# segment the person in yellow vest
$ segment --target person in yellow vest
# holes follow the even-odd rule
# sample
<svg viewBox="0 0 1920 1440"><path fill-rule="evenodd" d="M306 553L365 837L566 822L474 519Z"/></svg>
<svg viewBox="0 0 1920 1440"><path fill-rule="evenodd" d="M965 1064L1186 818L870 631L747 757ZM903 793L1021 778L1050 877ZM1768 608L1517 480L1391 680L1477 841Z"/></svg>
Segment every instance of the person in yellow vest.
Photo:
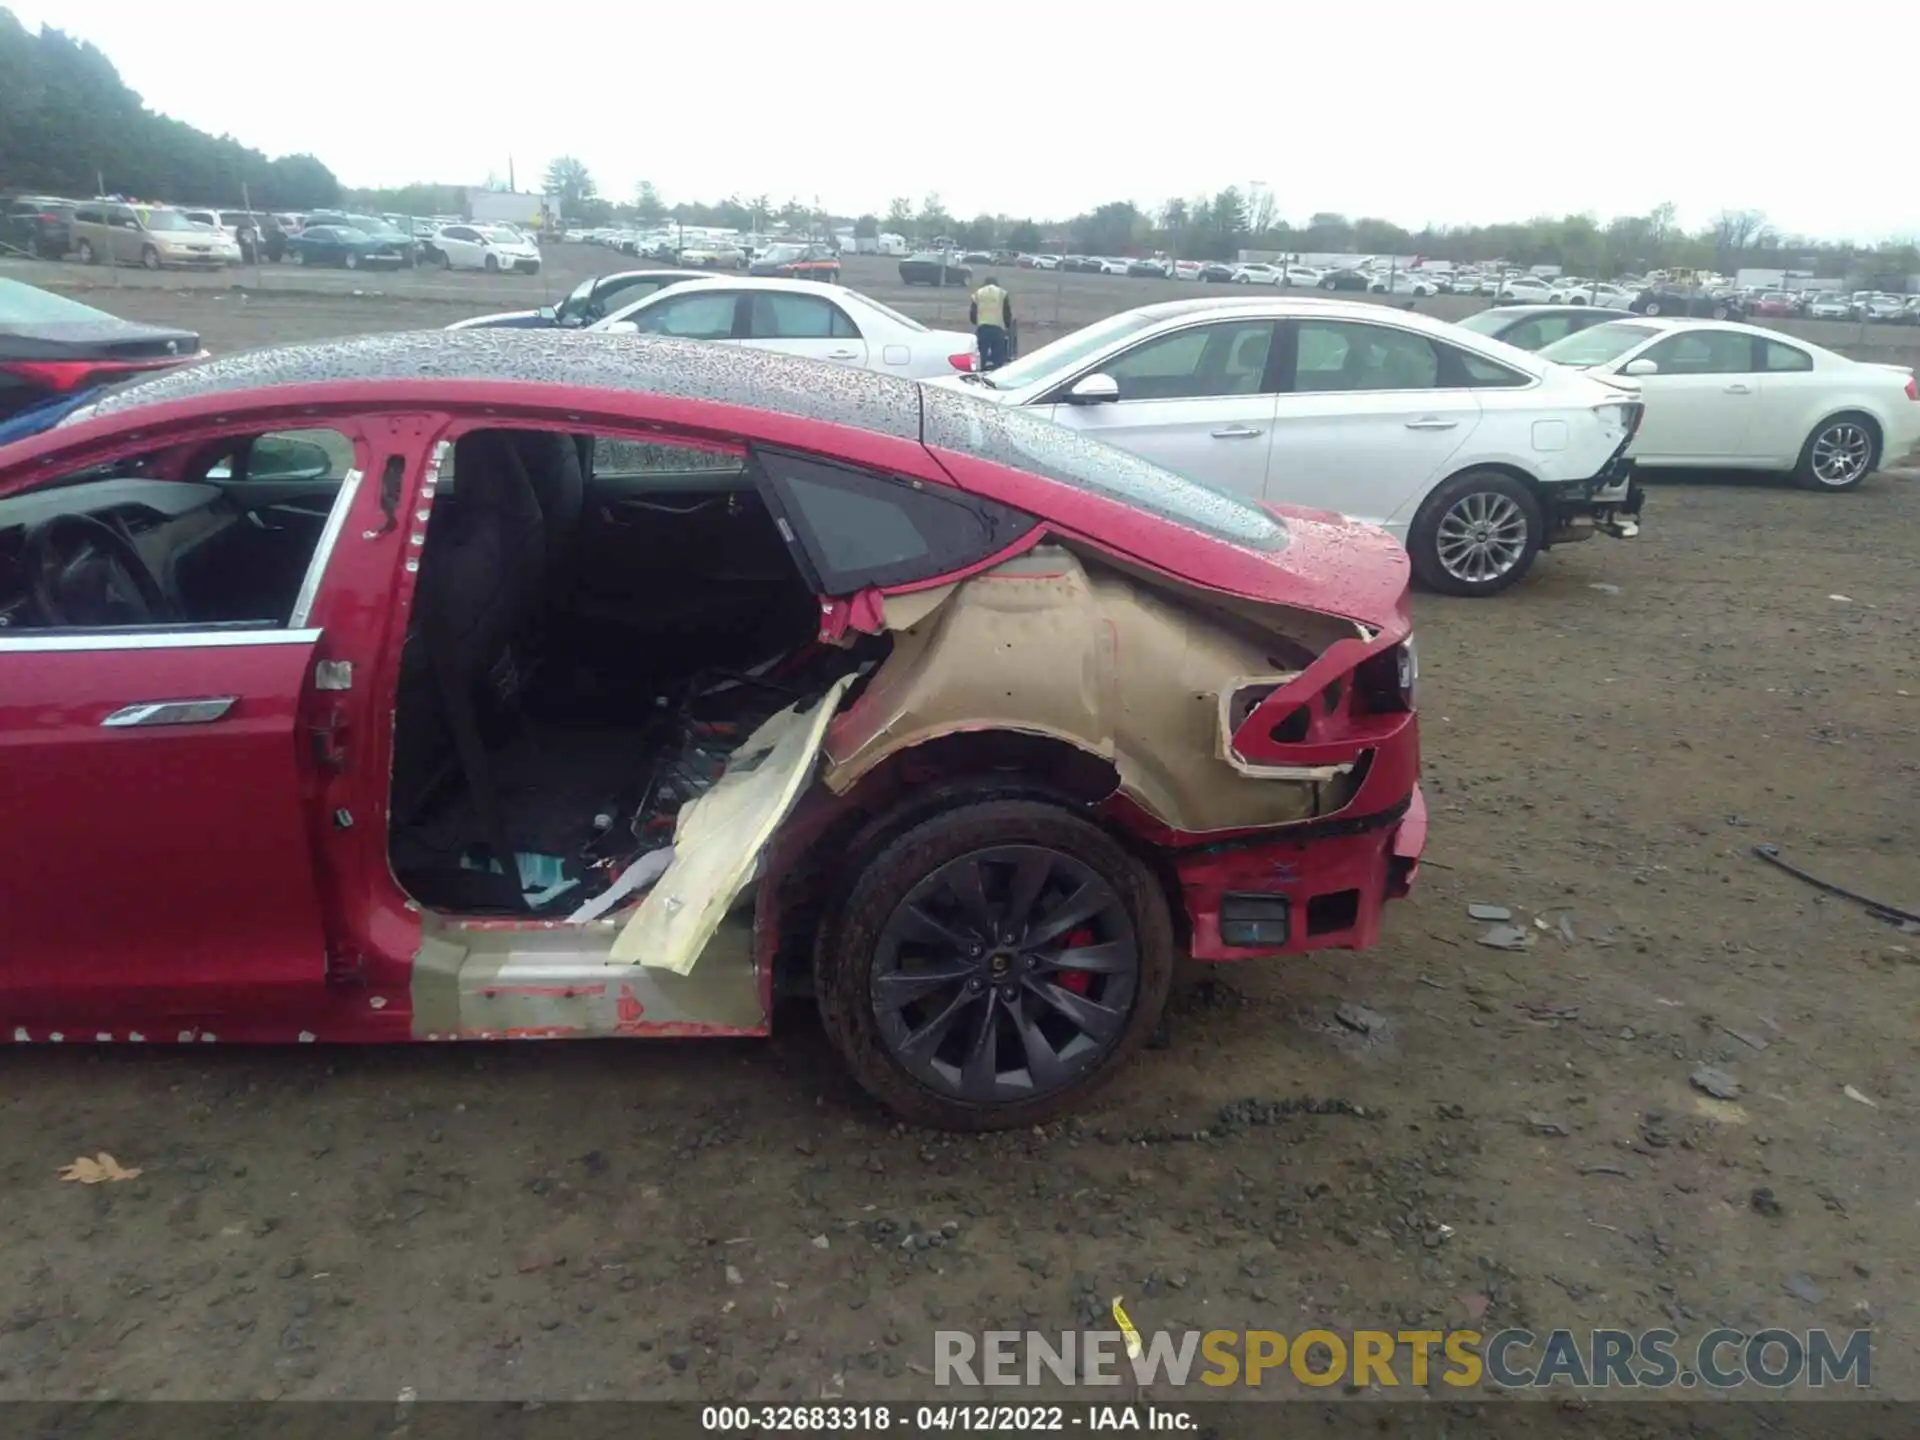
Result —
<svg viewBox="0 0 1920 1440"><path fill-rule="evenodd" d="M981 371L990 371L1008 361L1013 320L1010 297L993 276L988 276L982 286L973 293L970 308L970 321L975 327Z"/></svg>

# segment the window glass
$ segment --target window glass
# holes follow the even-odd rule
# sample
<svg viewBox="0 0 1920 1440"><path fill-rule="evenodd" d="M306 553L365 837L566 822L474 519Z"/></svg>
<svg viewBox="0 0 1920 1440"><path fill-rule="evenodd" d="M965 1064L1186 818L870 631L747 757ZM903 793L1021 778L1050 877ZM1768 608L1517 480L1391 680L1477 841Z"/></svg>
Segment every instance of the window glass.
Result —
<svg viewBox="0 0 1920 1440"><path fill-rule="evenodd" d="M1745 333L1723 330L1689 330L1672 335L1651 347L1643 357L1658 362L1660 375L1676 375L1747 373L1752 369L1752 339Z"/></svg>
<svg viewBox="0 0 1920 1440"><path fill-rule="evenodd" d="M1449 363L1449 385L1462 384L1470 388L1510 388L1531 384L1532 377L1511 368L1457 347L1439 346L1443 356Z"/></svg>
<svg viewBox="0 0 1920 1440"><path fill-rule="evenodd" d="M732 336L736 296L734 292L707 291L667 299L630 317L641 332L694 339L723 339Z"/></svg>
<svg viewBox="0 0 1920 1440"><path fill-rule="evenodd" d="M761 339L803 339L828 338L832 334L834 307L820 297L796 293L756 292L751 297L748 335Z"/></svg>
<svg viewBox="0 0 1920 1440"><path fill-rule="evenodd" d="M1262 320L1195 326L1141 343L1100 367L1117 382L1120 400L1215 397L1260 394L1273 332L1273 322Z"/></svg>
<svg viewBox="0 0 1920 1440"><path fill-rule="evenodd" d="M1561 315L1543 315L1528 319L1497 337L1523 350L1538 351L1572 333L1576 327L1572 317ZM1495 316L1499 314L1497 308L1483 313ZM1484 327L1473 327L1481 329L1483 333L1493 333Z"/></svg>
<svg viewBox="0 0 1920 1440"><path fill-rule="evenodd" d="M1434 346L1423 336L1385 327L1356 322L1304 320L1297 323L1298 347L1294 389L1301 392L1401 390L1435 388L1439 375L1439 358Z"/></svg>
<svg viewBox="0 0 1920 1440"><path fill-rule="evenodd" d="M1617 320L1576 332L1544 348L1541 353L1543 359L1578 367L1601 365L1618 358L1660 332L1655 326Z"/></svg>
<svg viewBox="0 0 1920 1440"><path fill-rule="evenodd" d="M648 476L740 474L745 468L745 459L739 454L694 446L594 435L591 474L596 478L636 478Z"/></svg>
<svg viewBox="0 0 1920 1440"><path fill-rule="evenodd" d="M1812 357L1809 353L1793 346L1768 340L1765 344L1765 370L1772 372L1792 372L1809 371L1813 369Z"/></svg>
<svg viewBox="0 0 1920 1440"><path fill-rule="evenodd" d="M860 469L783 451L761 450L755 452L826 593L845 596L869 585L904 584L961 569L997 552L1033 527L1034 519L1009 508L958 492L919 486Z"/></svg>

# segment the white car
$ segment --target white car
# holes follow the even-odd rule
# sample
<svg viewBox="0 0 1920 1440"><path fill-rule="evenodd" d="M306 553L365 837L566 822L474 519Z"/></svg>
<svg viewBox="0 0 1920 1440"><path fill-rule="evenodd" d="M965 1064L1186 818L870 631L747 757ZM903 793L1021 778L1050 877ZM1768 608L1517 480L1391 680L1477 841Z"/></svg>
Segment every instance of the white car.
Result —
<svg viewBox="0 0 1920 1440"><path fill-rule="evenodd" d="M1515 274L1507 277L1499 284L1496 294L1498 298L1525 303L1556 303L1556 294L1553 282L1536 276Z"/></svg>
<svg viewBox="0 0 1920 1440"><path fill-rule="evenodd" d="M1062 257L1054 254L1041 254L1034 257L1033 268L1037 270L1057 270L1060 266Z"/></svg>
<svg viewBox="0 0 1920 1440"><path fill-rule="evenodd" d="M1374 293L1427 297L1437 292L1434 281L1415 272L1397 271L1376 277L1369 285L1369 292Z"/></svg>
<svg viewBox="0 0 1920 1440"><path fill-rule="evenodd" d="M1575 284L1560 284L1555 287L1553 303L1576 305L1590 304L1597 307L1627 309L1638 299L1639 293L1607 282L1586 281Z"/></svg>
<svg viewBox="0 0 1920 1440"><path fill-rule="evenodd" d="M1111 275L1127 275L1130 261L1123 258L1102 257L1098 261L1099 271L1104 274Z"/></svg>
<svg viewBox="0 0 1920 1440"><path fill-rule="evenodd" d="M1180 260L1175 262L1173 269L1173 278L1180 280L1194 281L1199 279L1202 267L1201 262L1190 260Z"/></svg>
<svg viewBox="0 0 1920 1440"><path fill-rule="evenodd" d="M1279 267L1263 262L1251 262L1237 266L1234 275L1234 283L1277 285L1281 283L1283 273Z"/></svg>
<svg viewBox="0 0 1920 1440"><path fill-rule="evenodd" d="M1417 314L1363 302L1279 297L1180 300L1124 312L1062 338L989 374L938 381L1041 414L1222 490L1260 500L1317 507L1383 526L1407 545L1416 573L1433 588L1464 595L1491 595L1518 580L1542 547L1602 530L1620 536L1637 533L1638 494L1625 453L1642 408L1634 389L1570 372L1517 349Z"/></svg>
<svg viewBox="0 0 1920 1440"><path fill-rule="evenodd" d="M1824 293L1814 297L1807 305L1806 316L1811 319L1843 321L1853 319L1856 313L1852 302L1847 297L1832 293Z"/></svg>
<svg viewBox="0 0 1920 1440"><path fill-rule="evenodd" d="M1542 349L1540 358L1608 378L1618 376L1638 385L1647 413L1628 453L1647 467L1742 468L1792 473L1800 484L1815 490L1851 490L1885 460L1902 460L1920 444L1920 394L1911 368L1856 361L1777 331L1737 323L1647 318L1609 322L1566 337Z"/></svg>
<svg viewBox="0 0 1920 1440"><path fill-rule="evenodd" d="M946 376L973 369L976 338L970 333L934 330L858 292L822 282L755 277L721 278L675 283L614 311L589 329L638 332L751 346L918 379Z"/></svg>
<svg viewBox="0 0 1920 1440"><path fill-rule="evenodd" d="M1290 265L1285 267L1280 282L1283 286L1309 288L1318 288L1323 277L1322 271L1303 265Z"/></svg>
<svg viewBox="0 0 1920 1440"><path fill-rule="evenodd" d="M432 243L443 268L484 270L490 272L513 271L521 273L537 273L541 263L540 251L531 241L512 227L458 223L443 227L435 236Z"/></svg>

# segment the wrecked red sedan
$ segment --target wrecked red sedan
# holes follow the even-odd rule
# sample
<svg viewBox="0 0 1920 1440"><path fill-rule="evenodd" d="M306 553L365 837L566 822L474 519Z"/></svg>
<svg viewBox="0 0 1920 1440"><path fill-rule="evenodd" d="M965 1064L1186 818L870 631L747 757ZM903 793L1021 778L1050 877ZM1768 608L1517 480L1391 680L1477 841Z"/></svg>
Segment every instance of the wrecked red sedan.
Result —
<svg viewBox="0 0 1920 1440"><path fill-rule="evenodd" d="M890 377L761 352L637 337L476 330L374 337L227 357L131 386L0 455L1 1014L15 1042L321 1042L766 1034L776 993L810 993L859 1083L910 1120L966 1129L1030 1123L1069 1108L1138 1049L1157 1024L1177 953L1217 962L1374 943L1385 901L1408 891L1424 840L1404 554L1382 533L1325 514L1256 509L1038 419Z"/></svg>

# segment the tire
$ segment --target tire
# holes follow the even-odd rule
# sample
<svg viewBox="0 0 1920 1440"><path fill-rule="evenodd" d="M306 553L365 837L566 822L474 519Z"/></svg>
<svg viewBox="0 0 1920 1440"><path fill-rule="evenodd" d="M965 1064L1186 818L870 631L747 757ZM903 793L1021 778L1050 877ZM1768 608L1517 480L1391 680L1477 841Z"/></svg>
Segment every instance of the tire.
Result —
<svg viewBox="0 0 1920 1440"><path fill-rule="evenodd" d="M1582 306L1588 303L1587 299L1581 295L1576 295L1568 298L1567 303L1574 306Z"/></svg>
<svg viewBox="0 0 1920 1440"><path fill-rule="evenodd" d="M76 254L80 263L86 265L92 265L96 263L97 257L90 240L82 239L76 247Z"/></svg>
<svg viewBox="0 0 1920 1440"><path fill-rule="evenodd" d="M858 1082L875 1099L913 1123L960 1131L997 1130L1041 1123L1082 1103L1141 1049L1157 1025L1171 984L1176 944L1165 895L1154 877L1109 834L1063 805L1032 799L991 799L951 807L871 849L852 886L821 926L816 955L816 987L823 1024ZM900 932L910 901L922 913L945 911L938 876L972 860L974 873L989 876L994 900L1006 900L1021 866L1038 860L1044 868L1039 915L1060 918L1080 885L1096 881L1104 908L1039 947L1064 946L1127 967L1103 973L1035 965L1031 955L1013 946L983 955L980 946L938 957L953 968L979 966L979 977L954 978L950 986L908 987L910 998L891 1007L876 999L876 978L902 975L900 952L921 942ZM1020 1065L1024 1024L1050 1026L1042 1053L1061 1063L1054 1046L1088 1049L1038 1094L1023 1094L1031 1073ZM963 1059L972 1040L987 1032L974 1018L982 1006L996 1047L995 1097L967 1096L955 1055ZM1122 1013L1097 1043L1041 995L1070 990L1097 1015L1101 997ZM931 1028L934 1006L955 1014L917 1073L895 1053L905 1036ZM1054 975L1080 975L1083 989L1049 982Z"/></svg>
<svg viewBox="0 0 1920 1440"><path fill-rule="evenodd" d="M343 258L344 267L350 270L356 270L360 268L360 258L355 252L348 251Z"/></svg>
<svg viewBox="0 0 1920 1440"><path fill-rule="evenodd" d="M1811 491L1838 492L1857 488L1879 465L1883 440L1873 419L1857 412L1843 412L1820 422L1806 440L1794 472L1795 483ZM1838 478L1825 478L1830 473ZM1840 465L1842 458L1850 462Z"/></svg>
<svg viewBox="0 0 1920 1440"><path fill-rule="evenodd" d="M1529 570L1545 536L1545 517L1539 499L1526 483L1501 471L1475 467L1449 479L1425 499L1408 531L1408 552L1415 575L1426 587L1444 594L1480 598L1496 595L1516 582Z"/></svg>
<svg viewBox="0 0 1920 1440"><path fill-rule="evenodd" d="M450 253L443 250L438 253L438 259L441 268L446 271L450 271L453 269Z"/></svg>
<svg viewBox="0 0 1920 1440"><path fill-rule="evenodd" d="M499 266L497 258L493 254L489 254L484 257L484 269L490 273L498 272Z"/></svg>
<svg viewBox="0 0 1920 1440"><path fill-rule="evenodd" d="M1649 300L1644 302L1640 308L1642 314L1651 317L1658 317L1662 312L1661 304L1656 300Z"/></svg>
<svg viewBox="0 0 1920 1440"><path fill-rule="evenodd" d="M24 243L24 254L31 259L40 259L45 258L38 235L29 233Z"/></svg>
<svg viewBox="0 0 1920 1440"><path fill-rule="evenodd" d="M141 253L141 264L143 268L152 271L158 271L161 267L161 262L158 250L152 244L144 247Z"/></svg>
<svg viewBox="0 0 1920 1440"><path fill-rule="evenodd" d="M1723 304L1717 304L1712 307L1711 318L1724 321L1729 318L1730 312L1729 307Z"/></svg>
<svg viewBox="0 0 1920 1440"><path fill-rule="evenodd" d="M295 251L295 257L297 265L304 267L309 264L309 252L304 248Z"/></svg>
<svg viewBox="0 0 1920 1440"><path fill-rule="evenodd" d="M1335 282L1331 280L1326 280L1321 282L1320 288L1329 292L1334 292L1338 288Z"/></svg>

